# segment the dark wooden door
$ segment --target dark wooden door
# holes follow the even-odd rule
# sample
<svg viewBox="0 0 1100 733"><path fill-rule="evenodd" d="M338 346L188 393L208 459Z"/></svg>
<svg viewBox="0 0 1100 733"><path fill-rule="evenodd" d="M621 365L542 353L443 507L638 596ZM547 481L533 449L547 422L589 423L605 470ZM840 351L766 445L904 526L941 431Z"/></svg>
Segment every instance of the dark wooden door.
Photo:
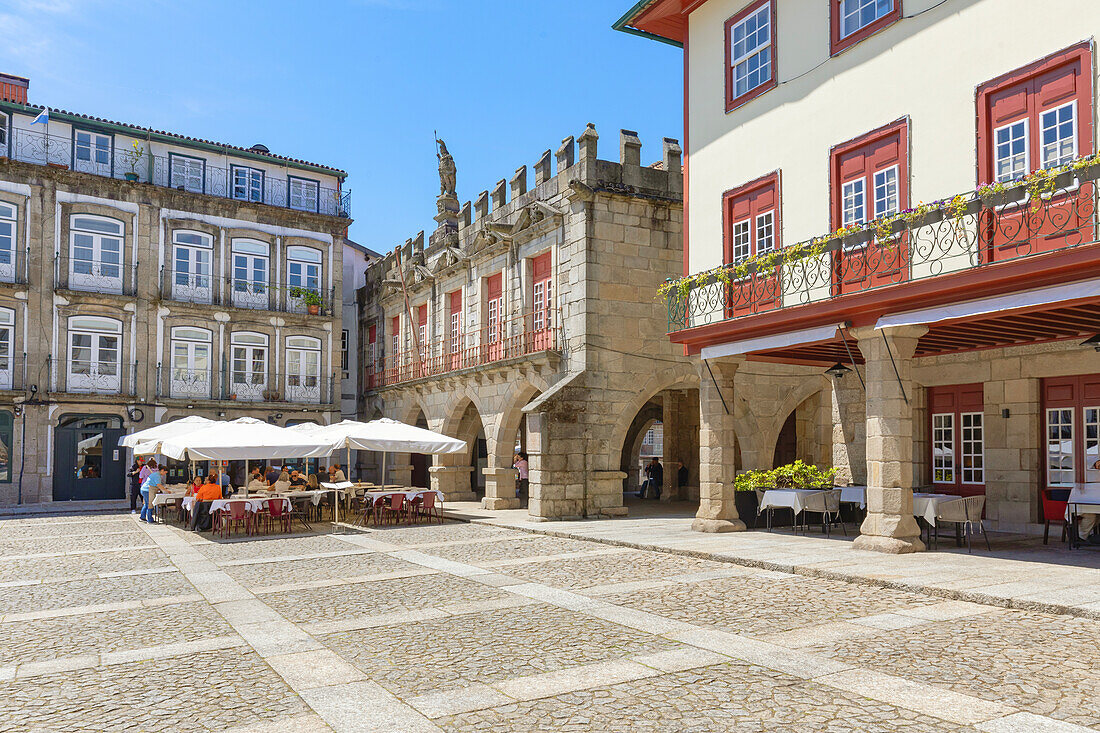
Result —
<svg viewBox="0 0 1100 733"><path fill-rule="evenodd" d="M797 424L795 412L792 411L785 422L778 437L773 456L773 468L793 463L797 458Z"/></svg>

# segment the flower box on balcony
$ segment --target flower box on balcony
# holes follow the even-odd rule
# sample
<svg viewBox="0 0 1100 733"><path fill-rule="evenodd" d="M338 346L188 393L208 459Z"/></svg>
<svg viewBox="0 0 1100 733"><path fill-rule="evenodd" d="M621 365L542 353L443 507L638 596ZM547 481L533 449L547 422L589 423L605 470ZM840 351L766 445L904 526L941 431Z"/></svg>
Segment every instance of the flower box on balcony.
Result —
<svg viewBox="0 0 1100 733"><path fill-rule="evenodd" d="M47 167L53 168L61 170L66 170L70 167L66 164L54 163L47 163Z"/></svg>
<svg viewBox="0 0 1100 733"><path fill-rule="evenodd" d="M1067 171L1056 176L1051 180L1055 190L1062 189L1068 189L1075 186L1078 183L1079 177L1078 173L1074 171Z"/></svg>
<svg viewBox="0 0 1100 733"><path fill-rule="evenodd" d="M1022 186L1015 186L1001 191L987 190L979 192L980 199L987 208L994 208L1023 200L1027 193L1026 188Z"/></svg>

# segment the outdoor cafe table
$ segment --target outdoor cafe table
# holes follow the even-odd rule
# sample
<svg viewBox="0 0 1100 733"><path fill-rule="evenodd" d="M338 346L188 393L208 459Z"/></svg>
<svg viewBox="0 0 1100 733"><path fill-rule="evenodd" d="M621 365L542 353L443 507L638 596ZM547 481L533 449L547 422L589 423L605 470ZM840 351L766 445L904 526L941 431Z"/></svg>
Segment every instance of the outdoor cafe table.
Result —
<svg viewBox="0 0 1100 733"><path fill-rule="evenodd" d="M961 498L957 495L934 493L924 493L914 492L913 497L913 515L922 519L931 527L936 526L936 520L937 508L940 503Z"/></svg>
<svg viewBox="0 0 1100 733"><path fill-rule="evenodd" d="M169 492L161 492L156 494L151 502L153 507L165 505L175 500L185 498L187 495L185 491L173 491Z"/></svg>
<svg viewBox="0 0 1100 733"><path fill-rule="evenodd" d="M1100 483L1076 483L1071 487L1067 502L1066 517L1070 524L1070 528L1067 533L1070 548L1076 547L1079 543L1079 536L1077 530L1077 519L1082 514L1100 514Z"/></svg>
<svg viewBox="0 0 1100 733"><path fill-rule="evenodd" d="M809 496L822 493L832 489L767 489L764 494L758 508L758 513L770 508L790 508L796 516L804 510L805 500Z"/></svg>

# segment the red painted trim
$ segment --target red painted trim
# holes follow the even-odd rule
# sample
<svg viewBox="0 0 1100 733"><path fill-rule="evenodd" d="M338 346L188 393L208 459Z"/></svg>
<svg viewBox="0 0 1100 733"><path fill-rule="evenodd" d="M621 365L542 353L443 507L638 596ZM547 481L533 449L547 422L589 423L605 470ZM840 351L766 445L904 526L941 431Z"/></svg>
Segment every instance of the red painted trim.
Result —
<svg viewBox="0 0 1100 733"><path fill-rule="evenodd" d="M724 25L725 91L725 108L728 113L777 86L778 51L777 46L777 17L776 0L757 0L727 20ZM731 52L731 27L758 10L765 5L770 5L770 60L771 74L769 80L738 97L733 97L733 74Z"/></svg>
<svg viewBox="0 0 1100 733"><path fill-rule="evenodd" d="M964 272L948 274L833 298L822 302L782 308L773 311L678 331L670 334L670 341L685 344L692 355L707 346L848 321L854 326L872 325L885 313L900 312L1078 280L1100 274L1100 246L1086 246L987 265Z"/></svg>
<svg viewBox="0 0 1100 733"><path fill-rule="evenodd" d="M898 133L903 152L899 160L899 209L904 210L910 208L910 170L911 146L909 140L909 117L903 117L861 135L831 147L829 153L829 203L831 230L834 231L841 226L841 213L842 200L840 193L844 181L840 180L839 160L843 155L863 147L869 147L880 141ZM874 171L869 171L864 174L864 178L868 179L864 194L865 216L868 221L875 219L873 209L874 199L873 176Z"/></svg>
<svg viewBox="0 0 1100 733"><path fill-rule="evenodd" d="M782 217L781 213L782 201L780 182L780 171L776 170L749 182L723 192L722 199L723 263L728 264L732 262L732 205L734 200L758 190L770 187L774 189L775 193L774 250L782 249ZM753 245L751 253L755 255L755 221L752 226L752 237ZM749 218L756 217L754 212Z"/></svg>
<svg viewBox="0 0 1100 733"><path fill-rule="evenodd" d="M1078 101L1076 120L1078 127L1078 155L1092 154L1094 147L1093 110L1093 57L1091 41L1083 41L1075 45L1051 54L1028 65L1011 71L978 85L975 92L976 108L977 173L976 180L979 185L990 183L993 179L992 136L993 132L990 109L990 98L999 91L1034 79L1046 72L1077 60L1081 67L1081 87L1074 98ZM1029 170L1039 167L1032 161L1037 161L1039 132L1034 124L1028 123L1029 149Z"/></svg>
<svg viewBox="0 0 1100 733"><path fill-rule="evenodd" d="M894 10L880 18L873 23L842 39L840 35L840 5L843 0L829 0L830 26L830 55L835 56L900 20L902 16L902 0L894 0Z"/></svg>

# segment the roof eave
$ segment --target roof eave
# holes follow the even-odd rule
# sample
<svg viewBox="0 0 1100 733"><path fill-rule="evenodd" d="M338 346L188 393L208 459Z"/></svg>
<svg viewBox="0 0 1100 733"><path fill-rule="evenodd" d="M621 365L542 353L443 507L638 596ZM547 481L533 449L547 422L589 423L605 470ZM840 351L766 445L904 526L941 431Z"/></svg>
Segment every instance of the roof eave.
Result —
<svg viewBox="0 0 1100 733"><path fill-rule="evenodd" d="M614 30L671 45L683 49L683 43L679 41L630 26L639 16L659 0L639 0L611 26Z"/></svg>

